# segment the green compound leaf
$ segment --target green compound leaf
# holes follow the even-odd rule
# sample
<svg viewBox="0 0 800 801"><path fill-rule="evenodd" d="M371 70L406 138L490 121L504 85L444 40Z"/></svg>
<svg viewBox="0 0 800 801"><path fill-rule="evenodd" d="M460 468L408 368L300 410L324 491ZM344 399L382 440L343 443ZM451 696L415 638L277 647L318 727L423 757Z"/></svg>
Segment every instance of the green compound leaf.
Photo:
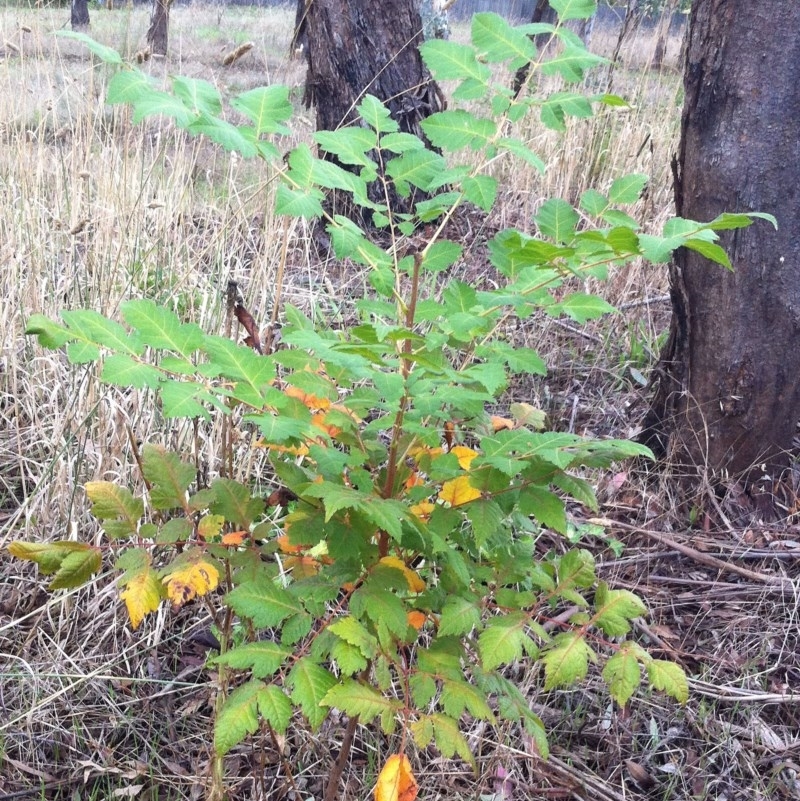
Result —
<svg viewBox="0 0 800 801"><path fill-rule="evenodd" d="M139 522L144 514L144 502L139 498L135 498L127 488L119 486L111 482L99 481L101 482L87 482L85 489L87 495L92 503L92 514L103 522L103 528L107 536L112 539L127 537L136 534Z"/></svg>
<svg viewBox="0 0 800 801"><path fill-rule="evenodd" d="M600 582L595 594L595 614L592 622L610 636L621 636L626 634L631 630L630 621L645 614L647 610L643 602L633 593L627 590L611 590L606 582Z"/></svg>
<svg viewBox="0 0 800 801"><path fill-rule="evenodd" d="M259 693L257 697L258 711L276 733L281 734L285 733L291 720L293 710L291 700L280 687L271 684Z"/></svg>
<svg viewBox="0 0 800 801"><path fill-rule="evenodd" d="M357 108L359 114L363 121L367 123L373 130L382 133L398 131L399 127L397 122L392 118L389 110L379 99L372 95L367 94Z"/></svg>
<svg viewBox="0 0 800 801"><path fill-rule="evenodd" d="M292 689L291 698L299 706L306 717L311 728L315 731L328 715L328 710L321 705L327 694L333 686L337 684L336 678L332 674L315 663L308 657L304 657L297 662L287 677L286 684Z"/></svg>
<svg viewBox="0 0 800 801"><path fill-rule="evenodd" d="M219 92L213 84L202 79L190 78L182 76L177 76L172 79L172 89L175 96L182 100L185 106L194 113L215 116L222 112L222 104Z"/></svg>
<svg viewBox="0 0 800 801"><path fill-rule="evenodd" d="M457 80L472 79L481 84L485 84L491 76L491 70L485 65L478 61L476 52L473 47L448 40L432 39L421 45L419 50L428 68L437 80Z"/></svg>
<svg viewBox="0 0 800 801"><path fill-rule="evenodd" d="M337 708L351 717L358 716L361 723L368 724L377 716L397 712L402 708L402 704L396 700L387 698L375 690L362 683L348 678L343 683L333 686L326 694L321 703L324 706Z"/></svg>
<svg viewBox="0 0 800 801"><path fill-rule="evenodd" d="M681 703L687 703L689 695L689 690L686 676L682 668L675 663L662 660L654 660L646 664L649 681L655 689L663 691Z"/></svg>
<svg viewBox="0 0 800 801"><path fill-rule="evenodd" d="M544 203L535 216L534 221L542 234L561 244L568 243L574 236L576 227L580 218L578 214L570 204L560 199L550 199Z"/></svg>
<svg viewBox="0 0 800 801"><path fill-rule="evenodd" d="M445 603L440 618L438 632L439 636L457 635L456 636L467 634L480 624L481 615L476 599L458 596L450 596Z"/></svg>
<svg viewBox="0 0 800 801"><path fill-rule="evenodd" d="M73 550L64 557L49 586L50 590L63 589L69 589L81 586L96 572L100 569L102 560L100 551L87 545L85 549Z"/></svg>
<svg viewBox="0 0 800 801"><path fill-rule="evenodd" d="M357 648L365 659L371 659L377 654L378 646L377 640L362 623L352 617L345 617L328 626L328 630L347 643Z"/></svg>
<svg viewBox="0 0 800 801"><path fill-rule="evenodd" d="M280 85L261 87L240 94L231 101L231 106L249 118L255 126L254 131L255 136L259 137L263 134L278 133L287 135L291 133L290 129L281 123L291 118L293 110L289 97L289 87Z"/></svg>
<svg viewBox="0 0 800 801"><path fill-rule="evenodd" d="M124 302L121 307L122 316L131 328L137 331L142 342L155 348L173 351L188 359L204 343L204 334L200 327L192 323L183 324L174 313L150 300L144 299Z"/></svg>
<svg viewBox="0 0 800 801"><path fill-rule="evenodd" d="M80 309L82 310L62 311L61 316L71 331L84 340L111 350L133 356L139 356L142 351L142 344L137 338L128 333L122 325L92 310Z"/></svg>
<svg viewBox="0 0 800 801"><path fill-rule="evenodd" d="M496 134L497 130L496 124L493 120L476 117L468 112L460 110L439 112L430 116L421 123L424 132L433 145L447 151L455 151L468 147L477 150L485 147Z"/></svg>
<svg viewBox="0 0 800 801"><path fill-rule="evenodd" d="M512 613L504 616L490 619L481 633L478 640L478 649L483 669L487 671L491 671L504 664L508 664L521 658L526 637L525 628L527 616L522 613Z"/></svg>
<svg viewBox="0 0 800 801"><path fill-rule="evenodd" d="M620 706L624 706L633 694L641 682L641 671L639 662L633 649L624 646L608 660L602 672L602 676L608 687L612 697Z"/></svg>
<svg viewBox="0 0 800 801"><path fill-rule="evenodd" d="M219 478L213 481L209 489L213 495L214 501L210 504L210 508L213 513L223 515L227 521L243 528L248 528L255 518L263 513L265 505L264 499L252 497L249 488L240 482L231 479Z"/></svg>
<svg viewBox="0 0 800 801"><path fill-rule="evenodd" d="M474 757L465 738L461 733L457 721L445 715L439 714L430 715L430 720L433 726L435 744L444 758L451 758L458 755L475 770L476 766Z"/></svg>
<svg viewBox="0 0 800 801"><path fill-rule="evenodd" d="M25 330L25 335L33 335L37 336L40 345L49 349L56 349L61 347L71 340L75 338L75 334L66 327L52 321L46 317L40 314L34 314L29 317Z"/></svg>
<svg viewBox="0 0 800 801"><path fill-rule="evenodd" d="M631 174L617 179L613 182L608 195L609 202L613 204L627 204L636 202L639 198L649 180L649 176L642 174Z"/></svg>
<svg viewBox="0 0 800 801"><path fill-rule="evenodd" d="M196 477L196 467L184 462L174 453L167 451L161 447L148 444L142 448L142 467L144 476L151 485L149 493L150 501L154 509L163 510L187 507L187 490Z"/></svg>
<svg viewBox="0 0 800 801"><path fill-rule="evenodd" d="M277 627L290 616L305 612L293 595L280 587L267 577L260 576L236 587L227 594L225 600L236 613L250 619L257 628Z"/></svg>
<svg viewBox="0 0 800 801"><path fill-rule="evenodd" d="M293 653L292 649L277 643L268 641L260 641L239 646L210 660L209 665L225 665L232 668L242 670L251 670L254 678L266 678L274 675Z"/></svg>
<svg viewBox="0 0 800 801"><path fill-rule="evenodd" d="M478 13L473 16L471 31L473 44L487 62L504 62L514 58L510 69L515 69L518 65L535 60L537 55L536 49L530 37L523 31L513 27L502 17L495 13Z"/></svg>
<svg viewBox="0 0 800 801"><path fill-rule="evenodd" d="M78 586L100 567L100 552L88 544L70 541L58 541L50 543L34 543L18 541L8 545L8 552L16 558L37 563L43 575L56 574L54 582L59 581L61 588ZM93 568L76 584L60 584L64 580L71 576L82 575L89 567ZM59 580L59 575L66 563L66 572ZM73 555L77 557L67 562L67 559ZM60 588L51 585L52 589Z"/></svg>
<svg viewBox="0 0 800 801"><path fill-rule="evenodd" d="M550 5L557 13L560 21L563 22L574 19L589 19L597 12L597 4L596 0L550 0Z"/></svg>
<svg viewBox="0 0 800 801"><path fill-rule="evenodd" d="M545 690L569 686L585 678L588 671L589 660L596 661L595 655L580 633L568 632L555 636L553 647L545 651L541 656L545 671Z"/></svg>
<svg viewBox="0 0 800 801"><path fill-rule="evenodd" d="M214 747L218 755L222 756L244 740L246 736L254 734L258 727L258 705L259 695L267 688L263 681L252 680L234 690L228 697L217 714L214 729Z"/></svg>
<svg viewBox="0 0 800 801"><path fill-rule="evenodd" d="M491 721L495 718L494 713L481 692L472 685L464 681L443 680L440 701L442 708L448 716L458 720L466 710L473 718Z"/></svg>

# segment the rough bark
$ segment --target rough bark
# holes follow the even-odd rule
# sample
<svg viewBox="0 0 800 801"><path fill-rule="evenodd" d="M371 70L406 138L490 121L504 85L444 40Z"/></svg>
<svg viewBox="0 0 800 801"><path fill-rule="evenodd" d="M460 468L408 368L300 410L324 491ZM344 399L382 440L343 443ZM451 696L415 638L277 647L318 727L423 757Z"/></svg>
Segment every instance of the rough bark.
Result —
<svg viewBox="0 0 800 801"><path fill-rule="evenodd" d="M685 94L680 148L676 161L676 205L679 216L706 222L722 212L764 211L777 216L779 230L760 220L747 229L724 233L721 244L728 250L735 271L729 272L689 250L678 251L670 272L673 313L670 335L658 366L659 383L646 423L647 439L679 463L713 476L745 476L751 481L765 470L773 475L786 465L800 414L800 242L797 232L800 216L800 139L797 132L800 115L800 4L795 0L693 0L684 80Z"/></svg>
<svg viewBox="0 0 800 801"><path fill-rule="evenodd" d="M333 130L356 120L355 107L366 94L372 94L384 102L404 132L421 134L419 122L443 106L442 95L426 71L417 48L422 41L421 21L415 0L395 0L391 3L377 3L372 0L306 0L304 10L298 12L302 21L297 38L308 42L305 52L308 66L304 100L308 107L315 106L317 130Z"/></svg>
<svg viewBox="0 0 800 801"><path fill-rule="evenodd" d="M425 68L418 50L422 40L422 26L416 0L394 0L390 3L371 0L298 0L297 23L294 41L304 45L303 50L308 66L304 98L306 106L316 108L316 130L333 130L357 121L356 107L367 93L383 101L402 131L422 136L421 121L444 107L443 95ZM397 211L406 211L407 201L395 196L392 207Z"/></svg>
<svg viewBox="0 0 800 801"><path fill-rule="evenodd" d="M153 6L150 25L146 37L147 44L152 54L166 56L168 49L169 15L172 0L153 0Z"/></svg>
<svg viewBox="0 0 800 801"><path fill-rule="evenodd" d="M88 0L72 0L71 5L71 29L84 29L90 27L90 19L88 5Z"/></svg>

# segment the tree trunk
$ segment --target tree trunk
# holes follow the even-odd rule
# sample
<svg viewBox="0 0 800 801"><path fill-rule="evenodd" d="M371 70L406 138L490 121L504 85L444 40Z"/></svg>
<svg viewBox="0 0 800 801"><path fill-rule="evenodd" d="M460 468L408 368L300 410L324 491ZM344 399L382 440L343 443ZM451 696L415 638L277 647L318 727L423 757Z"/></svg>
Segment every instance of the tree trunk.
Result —
<svg viewBox="0 0 800 801"><path fill-rule="evenodd" d="M90 23L90 19L88 7L88 0L72 0L71 5L71 29L80 29L89 27Z"/></svg>
<svg viewBox="0 0 800 801"><path fill-rule="evenodd" d="M367 93L375 96L385 104L403 132L423 136L420 121L445 107L443 95L424 67L418 48L422 41L422 28L417 0L393 0L389 3L370 0L298 0L297 21L294 42L302 44L308 67L304 98L307 107L315 106L317 130L334 130L357 121L356 107ZM403 198L394 198L396 211L406 211Z"/></svg>
<svg viewBox="0 0 800 801"><path fill-rule="evenodd" d="M531 23L546 23L555 25L558 20L556 12L549 4L548 0L537 0L532 14ZM514 99L518 97L522 89L527 83L530 72L532 66L530 62L517 69L515 74L512 86L513 95ZM540 51L547 47L552 37L549 33L539 34L532 37L537 50Z"/></svg>
<svg viewBox="0 0 800 801"><path fill-rule="evenodd" d="M317 130L334 130L356 120L355 107L366 94L371 94L385 103L402 131L421 135L420 121L443 107L442 95L425 69L417 48L422 41L422 27L416 0L394 0L389 4L373 0L306 0L299 0L300 31L295 38L308 41L305 50L308 66L304 100L307 107L315 106Z"/></svg>
<svg viewBox="0 0 800 801"><path fill-rule="evenodd" d="M743 476L752 481L765 471L773 475L786 466L800 412L800 235L800 140L797 133L800 120L800 4L795 0L694 0L690 19L681 141L676 163L676 209L682 217L708 222L722 212L763 211L777 216L779 230L760 220L750 227L723 235L721 243L731 256L734 272L712 265L695 251L679 250L670 271L673 312L670 336L658 366L659 384L646 422L645 437L679 463L712 476Z"/></svg>
<svg viewBox="0 0 800 801"><path fill-rule="evenodd" d="M153 0L153 6L150 25L146 36L146 40L152 54L166 56L168 48L169 14L172 0Z"/></svg>

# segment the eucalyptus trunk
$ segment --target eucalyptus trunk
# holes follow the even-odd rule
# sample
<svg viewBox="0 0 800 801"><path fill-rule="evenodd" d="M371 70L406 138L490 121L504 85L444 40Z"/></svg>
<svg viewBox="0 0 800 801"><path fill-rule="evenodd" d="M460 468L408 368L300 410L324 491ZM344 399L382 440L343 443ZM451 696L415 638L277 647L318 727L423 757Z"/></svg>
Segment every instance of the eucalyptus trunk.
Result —
<svg viewBox="0 0 800 801"><path fill-rule="evenodd" d="M673 313L670 335L657 369L658 387L646 423L648 440L693 474L745 476L750 482L765 473L775 475L788 464L800 412L800 191L800 91L800 4L795 0L694 0L691 13L684 81L685 95L680 146L676 161L676 203L678 215L704 222L724 212L766 211L778 218L778 231L764 221L721 236L733 264L731 273L689 250L678 251L670 272Z"/></svg>

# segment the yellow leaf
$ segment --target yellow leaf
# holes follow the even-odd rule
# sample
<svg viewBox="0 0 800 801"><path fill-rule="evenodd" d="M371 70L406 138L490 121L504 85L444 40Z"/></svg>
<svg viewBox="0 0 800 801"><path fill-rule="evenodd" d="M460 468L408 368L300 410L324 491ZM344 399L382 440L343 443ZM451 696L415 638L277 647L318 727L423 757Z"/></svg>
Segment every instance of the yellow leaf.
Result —
<svg viewBox="0 0 800 801"><path fill-rule="evenodd" d="M477 452L465 446L458 445L451 448L449 452L453 454L457 457L460 467L465 470L468 470L472 461L478 454Z"/></svg>
<svg viewBox="0 0 800 801"><path fill-rule="evenodd" d="M435 508L435 503L424 501L410 507L410 512L423 521L428 521Z"/></svg>
<svg viewBox="0 0 800 801"><path fill-rule="evenodd" d="M201 518L198 524L198 533L202 539L209 539L219 534L225 522L225 518L223 515L207 514Z"/></svg>
<svg viewBox="0 0 800 801"><path fill-rule="evenodd" d="M418 593L424 591L426 586L424 582L415 571L411 570L399 557L393 556L387 556L380 559L380 563L389 567L394 568L403 572L408 584L410 591Z"/></svg>
<svg viewBox="0 0 800 801"><path fill-rule="evenodd" d="M136 574L127 582L125 587L120 594L120 598L125 602L132 629L137 629L145 615L156 610L160 603L162 596L162 587L154 571L148 568Z"/></svg>
<svg viewBox="0 0 800 801"><path fill-rule="evenodd" d="M481 497L481 492L470 484L469 477L465 475L449 481L444 482L439 493L439 499L455 507L468 503Z"/></svg>
<svg viewBox="0 0 800 801"><path fill-rule="evenodd" d="M389 757L379 775L375 791L375 801L415 801L418 791L418 786L411 770L409 759L404 755L396 754Z"/></svg>
<svg viewBox="0 0 800 801"><path fill-rule="evenodd" d="M166 575L162 580L167 589L167 595L174 607L178 608L196 597L201 597L218 586L219 574L217 569L211 562L201 559L179 567Z"/></svg>

